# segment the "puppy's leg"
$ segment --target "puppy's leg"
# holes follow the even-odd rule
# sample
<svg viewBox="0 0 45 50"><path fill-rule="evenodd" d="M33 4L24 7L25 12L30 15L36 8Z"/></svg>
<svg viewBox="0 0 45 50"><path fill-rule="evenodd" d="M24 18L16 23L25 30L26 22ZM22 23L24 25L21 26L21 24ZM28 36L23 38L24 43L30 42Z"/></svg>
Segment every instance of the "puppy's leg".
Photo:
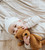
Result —
<svg viewBox="0 0 45 50"><path fill-rule="evenodd" d="M18 43L18 46L21 46L25 43L22 41Z"/></svg>
<svg viewBox="0 0 45 50"><path fill-rule="evenodd" d="M38 49L31 49L34 50L40 50Z"/></svg>

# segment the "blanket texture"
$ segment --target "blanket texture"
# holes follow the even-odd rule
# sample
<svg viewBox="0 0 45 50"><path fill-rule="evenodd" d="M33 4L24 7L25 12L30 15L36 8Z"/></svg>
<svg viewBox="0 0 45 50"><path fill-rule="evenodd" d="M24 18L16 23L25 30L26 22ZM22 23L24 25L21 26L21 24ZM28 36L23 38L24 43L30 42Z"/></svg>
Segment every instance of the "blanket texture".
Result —
<svg viewBox="0 0 45 50"><path fill-rule="evenodd" d="M13 44L13 41L16 44L17 43L16 40L14 40L15 39L13 35L8 34L5 29L5 24L4 24L4 21L7 16L9 18L9 17L17 17L20 18L22 20L27 22L27 24L31 23L31 22L28 22L31 21L30 19L32 19L34 15L35 17L38 16L42 20L40 22L37 21L37 22L34 22L36 19L35 20L32 20L32 25L29 26L31 27L31 31L32 33L35 33L39 35L38 33L40 33L40 36L42 36L43 38L45 38L45 0L3 0L0 2L0 44L1 44L1 47L0 48L1 48L1 50L15 50L16 49L16 50L20 50L20 49L22 50L21 48L18 49L14 47L13 46L16 46ZM28 18L30 18L29 21L27 21ZM12 49L10 49L11 47ZM45 50L44 48L43 50ZM12 46L11 46L12 43ZM6 49L9 48L9 49ZM7 40L5 41L5 40ZM5 48L3 49L3 48ZM25 50L25 48L24 49ZM43 36L42 36L43 35ZM9 41L8 41L9 40ZM11 40L11 41L10 40ZM10 44L9 44L10 43ZM9 45L8 44L9 44ZM15 48L15 49L14 49Z"/></svg>

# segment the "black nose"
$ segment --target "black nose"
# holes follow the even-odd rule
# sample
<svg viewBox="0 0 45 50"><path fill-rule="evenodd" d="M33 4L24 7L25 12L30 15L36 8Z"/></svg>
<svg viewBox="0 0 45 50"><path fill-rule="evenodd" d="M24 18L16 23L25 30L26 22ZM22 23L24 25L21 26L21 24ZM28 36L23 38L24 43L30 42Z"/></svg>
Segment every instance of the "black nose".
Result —
<svg viewBox="0 0 45 50"><path fill-rule="evenodd" d="M25 33L25 37L27 34L28 33Z"/></svg>
<svg viewBox="0 0 45 50"><path fill-rule="evenodd" d="M17 35L16 38L18 39Z"/></svg>

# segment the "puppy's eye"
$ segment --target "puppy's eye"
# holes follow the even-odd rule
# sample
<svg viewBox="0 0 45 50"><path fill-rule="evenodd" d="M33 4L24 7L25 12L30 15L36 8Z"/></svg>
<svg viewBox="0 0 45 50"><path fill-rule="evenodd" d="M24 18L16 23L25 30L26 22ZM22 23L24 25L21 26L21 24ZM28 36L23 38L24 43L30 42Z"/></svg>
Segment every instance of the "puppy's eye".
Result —
<svg viewBox="0 0 45 50"><path fill-rule="evenodd" d="M16 28L16 24L14 27Z"/></svg>
<svg viewBox="0 0 45 50"><path fill-rule="evenodd" d="M28 33L25 33L25 37L27 34Z"/></svg>

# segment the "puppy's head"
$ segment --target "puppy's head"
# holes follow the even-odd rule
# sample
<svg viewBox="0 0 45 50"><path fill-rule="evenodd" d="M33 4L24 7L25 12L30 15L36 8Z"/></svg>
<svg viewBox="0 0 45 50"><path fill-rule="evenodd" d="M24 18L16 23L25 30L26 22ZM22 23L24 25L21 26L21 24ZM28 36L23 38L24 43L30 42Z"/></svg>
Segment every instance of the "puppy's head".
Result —
<svg viewBox="0 0 45 50"><path fill-rule="evenodd" d="M26 36L26 37L30 36L30 32L27 30L26 29L23 33L23 37Z"/></svg>
<svg viewBox="0 0 45 50"><path fill-rule="evenodd" d="M26 37L30 36L30 32L27 30L20 28L16 34L15 37L20 40L23 40L23 37L26 36Z"/></svg>

